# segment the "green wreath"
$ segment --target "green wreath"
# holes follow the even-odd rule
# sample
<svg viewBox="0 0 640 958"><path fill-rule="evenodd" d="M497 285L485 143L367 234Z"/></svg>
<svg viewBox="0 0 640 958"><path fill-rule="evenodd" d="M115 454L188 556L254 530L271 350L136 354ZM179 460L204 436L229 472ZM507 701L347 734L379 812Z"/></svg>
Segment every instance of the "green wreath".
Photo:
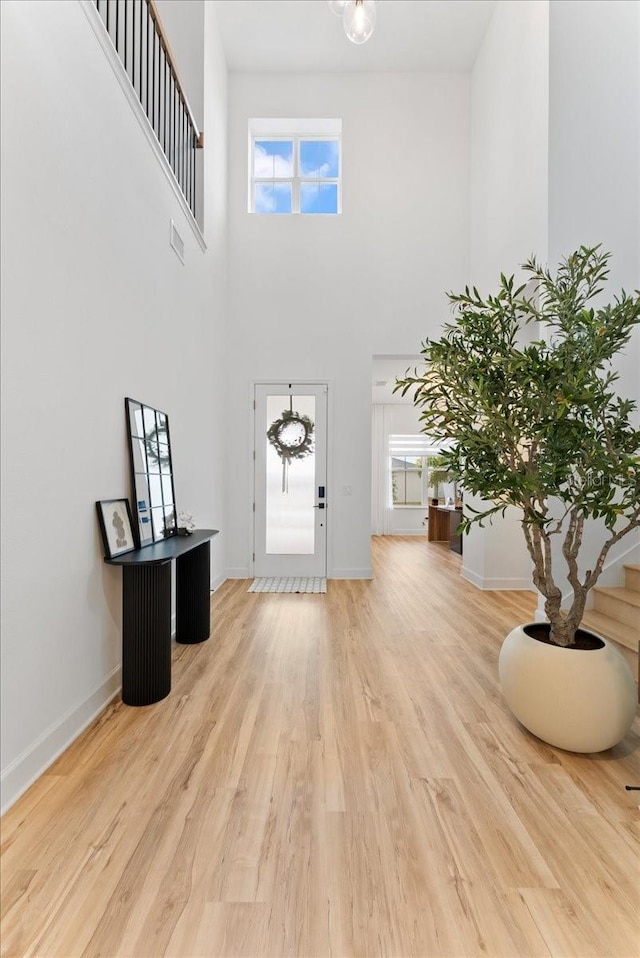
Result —
<svg viewBox="0 0 640 958"><path fill-rule="evenodd" d="M308 416L301 415L292 409L282 411L282 416L273 422L267 433L268 440L274 447L285 465L295 459L302 459L311 453L314 447L314 424Z"/></svg>

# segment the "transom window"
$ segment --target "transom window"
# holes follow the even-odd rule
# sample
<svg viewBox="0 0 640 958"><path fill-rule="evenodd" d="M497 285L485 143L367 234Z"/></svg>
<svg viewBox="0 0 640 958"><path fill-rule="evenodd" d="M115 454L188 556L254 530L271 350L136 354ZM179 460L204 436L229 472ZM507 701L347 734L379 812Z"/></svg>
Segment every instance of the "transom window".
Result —
<svg viewBox="0 0 640 958"><path fill-rule="evenodd" d="M263 120L250 120L250 163L249 212L266 214L338 214L341 210L341 121L329 120Z"/></svg>

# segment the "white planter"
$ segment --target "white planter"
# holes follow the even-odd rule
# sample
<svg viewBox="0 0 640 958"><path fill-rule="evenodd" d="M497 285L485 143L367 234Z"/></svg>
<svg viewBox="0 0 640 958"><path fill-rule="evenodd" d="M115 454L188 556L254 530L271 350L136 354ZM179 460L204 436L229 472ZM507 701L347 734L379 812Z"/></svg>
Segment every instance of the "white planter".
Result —
<svg viewBox="0 0 640 958"><path fill-rule="evenodd" d="M591 650L559 647L542 642L526 634L523 626L517 626L505 639L499 657L499 674L502 693L512 713L532 733L549 744L574 752L586 753L602 751L620 742L630 729L636 712L637 694L633 676L627 662L611 643L600 637L602 648Z"/></svg>

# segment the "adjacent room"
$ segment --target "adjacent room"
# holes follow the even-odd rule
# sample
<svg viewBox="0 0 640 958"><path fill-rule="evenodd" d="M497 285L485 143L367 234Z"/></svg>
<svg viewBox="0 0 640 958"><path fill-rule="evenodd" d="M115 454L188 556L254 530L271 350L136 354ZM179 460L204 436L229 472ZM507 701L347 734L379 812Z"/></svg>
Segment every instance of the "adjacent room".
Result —
<svg viewBox="0 0 640 958"><path fill-rule="evenodd" d="M638 653L640 641L640 375L640 0L1 0L1 664L2 957L371 958L631 958L640 954ZM555 655L551 684L532 702L544 667L538 650ZM570 525L563 546L548 537L562 518ZM550 576L565 557L570 573Z"/></svg>

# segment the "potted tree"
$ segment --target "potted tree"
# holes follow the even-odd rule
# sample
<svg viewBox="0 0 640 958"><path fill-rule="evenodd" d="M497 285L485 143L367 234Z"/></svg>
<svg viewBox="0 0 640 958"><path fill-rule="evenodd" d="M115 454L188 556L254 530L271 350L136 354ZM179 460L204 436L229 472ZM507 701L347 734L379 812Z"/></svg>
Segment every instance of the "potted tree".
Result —
<svg viewBox="0 0 640 958"><path fill-rule="evenodd" d="M523 267L530 280L522 286L502 274L498 293L483 298L475 287L450 296L454 319L444 326L442 338L423 343L424 366L395 383L404 394L413 389L425 432L445 445L444 464L461 479L466 493L462 532L515 506L533 566L532 581L543 597L547 623L528 623L513 630L501 648L499 668L502 691L511 710L529 730L550 743L575 751L597 751L610 747L625 736L635 715L636 689L626 661L609 642L580 628L588 594L597 582L611 547L640 526L640 431L632 423L636 402L617 396L612 359L625 347L640 319L640 295L622 292L609 305L593 307L608 275L609 254L597 247L582 247L561 262L554 276L532 257ZM589 568L580 568L580 552L587 521L602 533L598 552ZM526 342L526 325L538 323L537 340ZM560 574L567 578L569 596L563 597ZM472 508L468 495L478 497Z"/></svg>

